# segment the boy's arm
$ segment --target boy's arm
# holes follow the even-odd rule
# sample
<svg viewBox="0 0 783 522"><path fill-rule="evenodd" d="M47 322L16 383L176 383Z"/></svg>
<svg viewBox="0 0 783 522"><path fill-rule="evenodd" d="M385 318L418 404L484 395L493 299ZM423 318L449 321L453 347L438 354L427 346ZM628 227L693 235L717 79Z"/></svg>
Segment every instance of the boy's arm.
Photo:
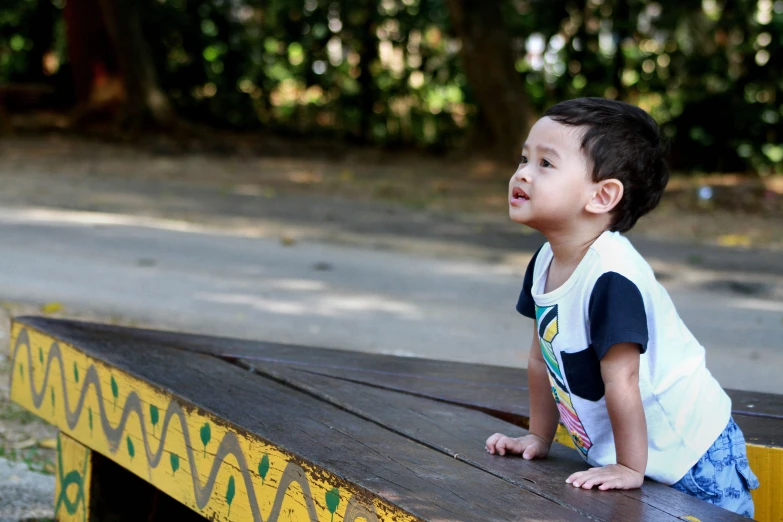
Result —
<svg viewBox="0 0 783 522"><path fill-rule="evenodd" d="M596 484L601 490L612 489L632 489L641 487L646 469L648 453L647 426L639 388L639 376L640 351L637 343L621 343L612 346L601 360L601 372L605 387L606 403L615 441L617 464L575 473L565 481L575 486L589 489Z"/></svg>
<svg viewBox="0 0 783 522"><path fill-rule="evenodd" d="M552 395L550 382L547 372L546 364L541 350L537 333L537 322L534 322L534 332L528 362L528 383L530 398L530 419L529 432L542 439L549 445L553 440L557 429L559 418L559 411Z"/></svg>
<svg viewBox="0 0 783 522"><path fill-rule="evenodd" d="M530 418L529 435L517 438L513 438L497 432L486 440L486 448L489 453L503 455L507 453L514 454L521 454L524 459L543 458L547 456L549 450L557 428L559 413L551 393L548 375L536 332L536 327L528 360L528 384L530 395Z"/></svg>
<svg viewBox="0 0 783 522"><path fill-rule="evenodd" d="M606 402L615 441L617 463L638 472L643 477L646 469L648 453L647 426L639 388L639 374L640 354L638 345L634 343L623 343L612 346L601 361L601 370L606 392Z"/></svg>

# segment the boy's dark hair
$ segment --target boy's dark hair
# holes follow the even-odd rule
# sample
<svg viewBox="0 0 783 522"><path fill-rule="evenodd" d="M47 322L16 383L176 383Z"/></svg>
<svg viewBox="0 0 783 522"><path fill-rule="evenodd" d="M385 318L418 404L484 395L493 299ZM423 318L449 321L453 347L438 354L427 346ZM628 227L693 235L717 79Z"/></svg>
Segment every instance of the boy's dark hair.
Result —
<svg viewBox="0 0 783 522"><path fill-rule="evenodd" d="M612 178L620 180L625 188L622 199L612 212L614 218L610 227L612 231L626 232L634 226L638 218L654 209L659 202L669 178L669 170L665 160L668 153L668 148L654 119L646 111L627 103L599 98L579 98L558 103L547 110L544 115L563 125L585 128L582 138L582 148L590 161L592 169L592 178L594 182Z"/></svg>

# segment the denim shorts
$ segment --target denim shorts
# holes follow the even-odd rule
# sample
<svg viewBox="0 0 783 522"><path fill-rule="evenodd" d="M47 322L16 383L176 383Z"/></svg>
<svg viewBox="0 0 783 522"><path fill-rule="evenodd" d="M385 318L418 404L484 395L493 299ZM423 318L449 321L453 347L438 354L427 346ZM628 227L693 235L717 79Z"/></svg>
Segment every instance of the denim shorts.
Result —
<svg viewBox="0 0 783 522"><path fill-rule="evenodd" d="M759 487L759 482L748 464L745 441L741 430L731 417L728 425L708 450L686 474L686 475L671 487L695 497L753 519L754 507L750 491Z"/></svg>

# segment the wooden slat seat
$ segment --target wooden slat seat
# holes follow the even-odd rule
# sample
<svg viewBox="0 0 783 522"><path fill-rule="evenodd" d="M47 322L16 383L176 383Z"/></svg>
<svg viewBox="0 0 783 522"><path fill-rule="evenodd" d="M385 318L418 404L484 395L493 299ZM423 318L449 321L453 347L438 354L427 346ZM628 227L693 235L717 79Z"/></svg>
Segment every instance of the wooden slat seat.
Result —
<svg viewBox="0 0 783 522"><path fill-rule="evenodd" d="M518 397L526 392L521 370L480 366L471 374L471 365L261 343L35 318L20 318L13 323L11 399L58 426L74 445L104 456L198 513L210 518L247 520L333 520L674 520L684 516L704 520L732 520L741 518L649 480L641 490L626 492L583 491L564 484L567 475L585 466L573 450L556 445L547 460L530 461L487 455L482 444L492 431L524 434L523 428L481 411L470 400L486 401L490 395ZM89 491L81 495L85 510L99 505ZM105 489L112 479L103 476L99 482Z"/></svg>
<svg viewBox="0 0 783 522"><path fill-rule="evenodd" d="M265 362L283 363L311 372L464 406L484 412L526 428L529 414L526 371L507 367L449 362L411 357L404 358L385 355L260 342L232 340L218 346L207 337L197 339L187 348L255 365ZM754 470L761 482L761 487L753 492L757 518L761 520L783 520L783 395L727 389L732 401L732 415L743 430L748 446L748 456ZM558 438L561 443L569 444L568 436L563 429Z"/></svg>

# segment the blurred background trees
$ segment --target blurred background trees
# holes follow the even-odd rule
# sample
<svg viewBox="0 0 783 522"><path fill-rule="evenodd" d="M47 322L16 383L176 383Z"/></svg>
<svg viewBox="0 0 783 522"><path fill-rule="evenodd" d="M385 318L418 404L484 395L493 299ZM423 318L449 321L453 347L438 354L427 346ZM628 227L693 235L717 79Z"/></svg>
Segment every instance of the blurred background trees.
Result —
<svg viewBox="0 0 783 522"><path fill-rule="evenodd" d="M181 122L237 131L265 130L283 134L327 137L352 143L445 150L475 147L512 160L532 121L551 103L577 96L604 96L634 103L651 112L672 142L672 162L678 170L770 173L779 170L783 154L783 109L777 98L783 93L783 0L704 0L697 2L666 0L245 0L4 0L0 6L0 96L6 111L53 110L67 114L75 127L108 118L122 128L175 127Z"/></svg>

